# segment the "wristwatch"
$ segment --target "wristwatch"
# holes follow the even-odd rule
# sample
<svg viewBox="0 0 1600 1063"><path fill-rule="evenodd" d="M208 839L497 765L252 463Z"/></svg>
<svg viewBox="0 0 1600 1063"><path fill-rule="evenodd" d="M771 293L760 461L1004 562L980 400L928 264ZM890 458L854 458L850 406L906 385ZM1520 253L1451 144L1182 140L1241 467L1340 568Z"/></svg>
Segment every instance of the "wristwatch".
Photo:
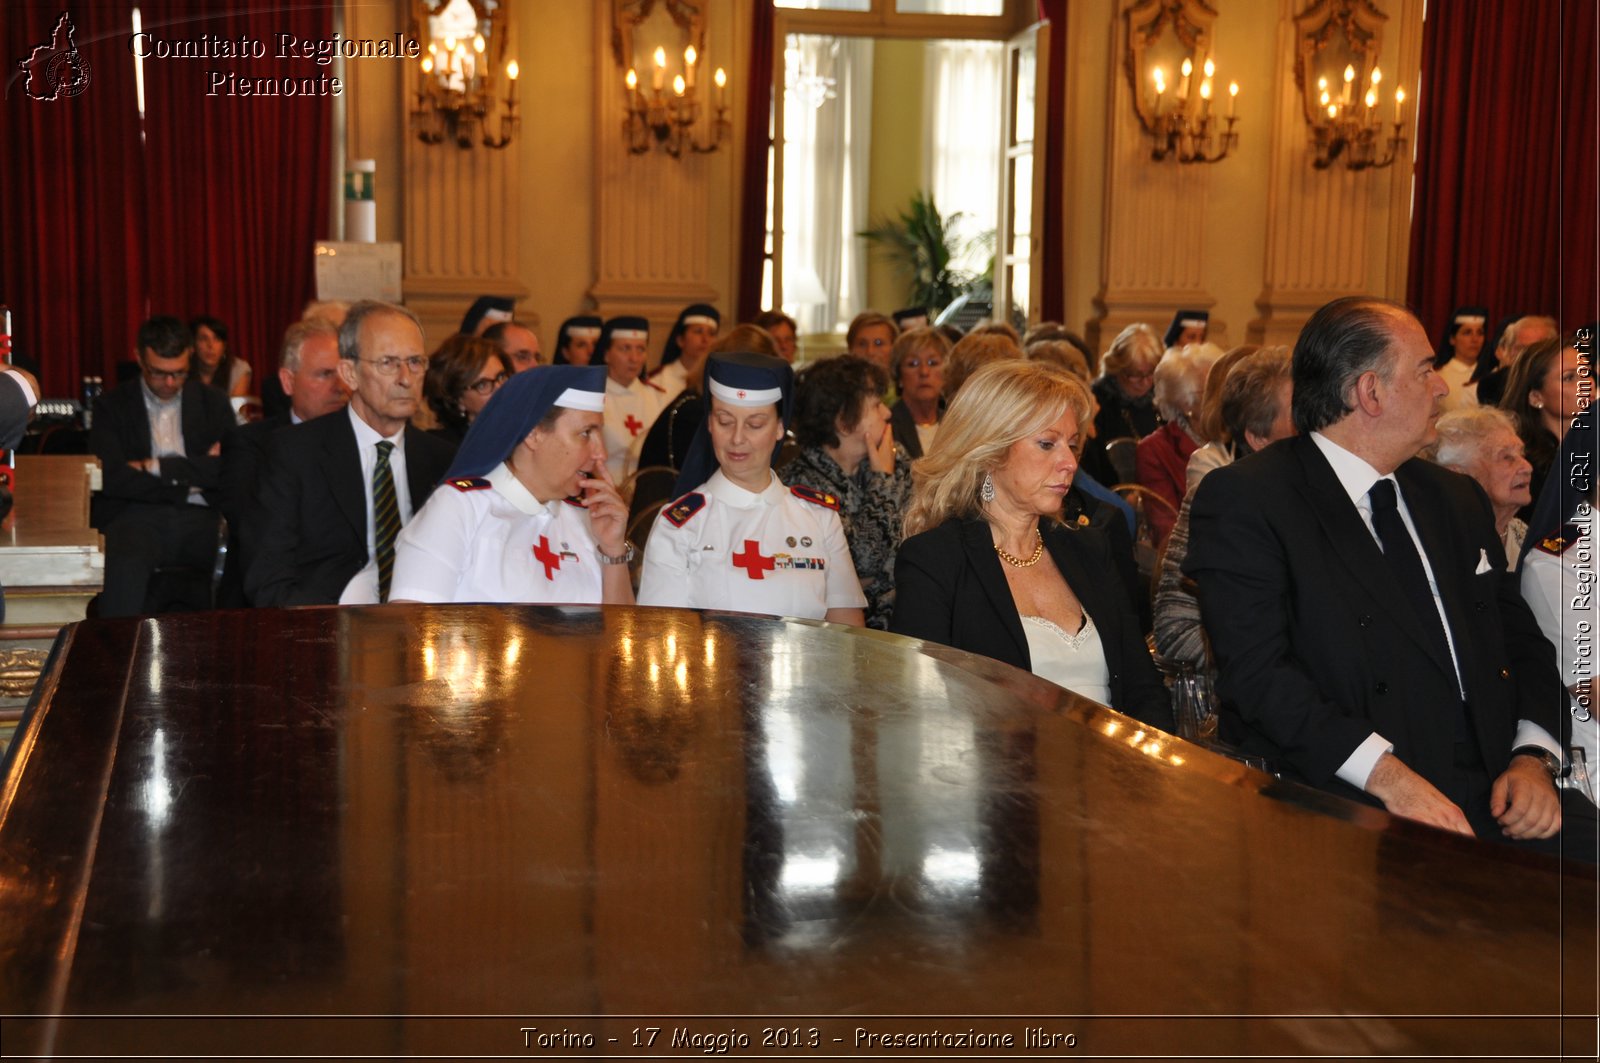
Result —
<svg viewBox="0 0 1600 1063"><path fill-rule="evenodd" d="M625 540L625 552L619 556L609 556L597 546L596 550L597 556L602 563L608 565L615 565L630 564L636 556L636 550L634 544L629 540Z"/></svg>
<svg viewBox="0 0 1600 1063"><path fill-rule="evenodd" d="M1561 758L1542 746L1529 744L1514 748L1511 753L1511 757L1526 756L1537 759L1553 780L1565 776L1566 771L1563 767Z"/></svg>

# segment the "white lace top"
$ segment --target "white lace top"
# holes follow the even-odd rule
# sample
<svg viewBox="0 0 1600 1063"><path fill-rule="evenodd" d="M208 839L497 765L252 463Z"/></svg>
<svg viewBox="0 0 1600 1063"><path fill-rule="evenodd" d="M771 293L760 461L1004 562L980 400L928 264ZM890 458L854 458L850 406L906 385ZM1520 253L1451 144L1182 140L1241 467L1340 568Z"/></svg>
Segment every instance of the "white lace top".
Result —
<svg viewBox="0 0 1600 1063"><path fill-rule="evenodd" d="M1021 617L1030 656L1032 673L1106 706L1110 704L1109 673L1099 633L1091 618L1085 612L1083 626L1077 634L1070 634L1053 622L1042 617L1027 615Z"/></svg>

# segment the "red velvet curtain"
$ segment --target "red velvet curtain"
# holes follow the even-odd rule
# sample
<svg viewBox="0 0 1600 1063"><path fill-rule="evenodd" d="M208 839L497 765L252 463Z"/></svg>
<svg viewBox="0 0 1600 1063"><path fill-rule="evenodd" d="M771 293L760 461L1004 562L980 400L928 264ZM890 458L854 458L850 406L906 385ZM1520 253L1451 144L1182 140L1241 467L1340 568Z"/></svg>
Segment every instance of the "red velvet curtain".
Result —
<svg viewBox="0 0 1600 1063"><path fill-rule="evenodd" d="M77 395L80 376L97 373L109 379L114 362L130 354L136 328L145 315L143 259L146 218L134 70L128 51L132 0L62 0L58 3L12 3L0 18L0 59L6 62L0 156L0 297L13 311L16 352L40 365L43 390L52 395ZM63 11L70 12L75 47L86 65L87 82L79 93L47 100L46 76L36 70L32 82L16 65L49 43Z"/></svg>
<svg viewBox="0 0 1600 1063"><path fill-rule="evenodd" d="M1568 329L1597 317L1597 127L1596 6L1592 0L1529 4L1520 0L1432 0L1424 29L1408 297L1434 338L1442 337L1449 313L1457 305L1486 304L1495 320L1510 314L1551 313Z"/></svg>
<svg viewBox="0 0 1600 1063"><path fill-rule="evenodd" d="M0 58L7 62L0 161L0 300L13 307L17 351L41 364L43 389L51 395L76 395L81 375L101 374L110 384L115 363L130 357L138 324L153 313L214 314L231 326L231 347L261 373L275 365L280 334L313 293L313 243L326 232L331 98L326 96L248 98L207 95L209 70L232 71L238 76L314 78L330 70L309 60L278 60L274 53L279 31L319 40L332 34L332 4L284 4L220 13L205 0L140 0L143 28L156 36L187 39L203 33L260 40L268 52L262 60L146 59L146 113L142 143L130 41L134 0L55 0L5 5L0 20ZM70 12L76 46L88 65L88 82L79 94L46 101L34 98L14 63L49 41L62 11Z"/></svg>
<svg viewBox="0 0 1600 1063"><path fill-rule="evenodd" d="M737 321L749 322L764 309L761 301L767 234L766 219L770 140L769 133L772 102L774 13L771 0L754 0L750 60L746 78L747 106L745 116L742 193L739 224Z"/></svg>
<svg viewBox="0 0 1600 1063"><path fill-rule="evenodd" d="M332 97L298 92L300 82L332 76L332 68L307 59L278 59L277 34L289 33L303 40L324 40L333 34L332 7L328 4L217 5L209 0L142 0L144 23L149 32L188 36L209 32L225 39L260 41L267 53L261 58L200 62L174 60L145 62L148 195L151 217L148 266L151 306L186 318L203 312L220 318L230 329L229 351L253 363L257 382L275 367L281 334L314 295L313 246L328 230L328 176ZM234 92L241 81L259 78L279 83L280 96L236 96L223 84L211 95L210 71L234 75ZM282 92L284 78L297 82L294 96Z"/></svg>

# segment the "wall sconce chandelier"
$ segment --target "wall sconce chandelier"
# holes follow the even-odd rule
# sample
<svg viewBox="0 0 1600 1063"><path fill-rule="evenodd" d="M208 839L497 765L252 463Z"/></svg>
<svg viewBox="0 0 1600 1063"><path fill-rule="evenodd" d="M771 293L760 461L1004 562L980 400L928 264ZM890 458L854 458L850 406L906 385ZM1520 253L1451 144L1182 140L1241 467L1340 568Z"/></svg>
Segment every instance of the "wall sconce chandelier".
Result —
<svg viewBox="0 0 1600 1063"><path fill-rule="evenodd" d="M1392 119L1384 120L1380 89L1384 77L1376 62L1381 49L1382 26L1387 17L1367 0L1318 0L1295 18L1297 45L1295 74L1310 131L1313 168L1326 170L1342 158L1347 169L1356 171L1393 165L1404 144L1404 89L1394 89Z"/></svg>
<svg viewBox="0 0 1600 1063"><path fill-rule="evenodd" d="M1126 60L1136 112L1153 141L1151 156L1156 161L1171 157L1182 163L1216 163L1227 157L1238 141L1236 107L1239 83L1229 82L1225 115L1213 114L1213 100L1217 93L1216 66L1212 53L1212 25L1217 13L1202 0L1140 0L1126 10L1128 50Z"/></svg>
<svg viewBox="0 0 1600 1063"><path fill-rule="evenodd" d="M655 145L676 159L686 151L703 154L717 151L731 130L726 99L728 77L723 67L716 68L711 78L714 86L714 115L709 124L709 136L703 140L697 133L703 107L700 79L704 68L706 25L705 5L684 0L663 0L665 13L681 32L686 42L679 52L658 44L648 55L651 84L648 92L642 88L635 48L639 29L651 15L657 0L613 0L613 43L617 63L625 72L626 99L623 132L629 154L645 154ZM672 75L668 93L669 55L682 57L682 71Z"/></svg>
<svg viewBox="0 0 1600 1063"><path fill-rule="evenodd" d="M511 143L521 122L517 112L516 87L519 71L516 61L503 62L508 32L503 0L414 0L411 34L414 39L427 41L426 54L422 57L415 102L410 114L410 126L422 142L435 145L449 139L465 150L478 141L491 149L503 149ZM506 89L497 135L490 132L497 69L504 70Z"/></svg>

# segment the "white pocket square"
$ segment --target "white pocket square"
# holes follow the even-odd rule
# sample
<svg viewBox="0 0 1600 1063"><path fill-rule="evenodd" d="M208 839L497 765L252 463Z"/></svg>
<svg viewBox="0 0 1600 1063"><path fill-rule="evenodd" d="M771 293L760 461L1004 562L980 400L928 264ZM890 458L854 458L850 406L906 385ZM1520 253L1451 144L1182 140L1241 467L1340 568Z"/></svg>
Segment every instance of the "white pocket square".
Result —
<svg viewBox="0 0 1600 1063"><path fill-rule="evenodd" d="M1492 567L1488 558L1486 549L1480 548L1480 558L1474 574L1479 575L1492 571Z"/></svg>

